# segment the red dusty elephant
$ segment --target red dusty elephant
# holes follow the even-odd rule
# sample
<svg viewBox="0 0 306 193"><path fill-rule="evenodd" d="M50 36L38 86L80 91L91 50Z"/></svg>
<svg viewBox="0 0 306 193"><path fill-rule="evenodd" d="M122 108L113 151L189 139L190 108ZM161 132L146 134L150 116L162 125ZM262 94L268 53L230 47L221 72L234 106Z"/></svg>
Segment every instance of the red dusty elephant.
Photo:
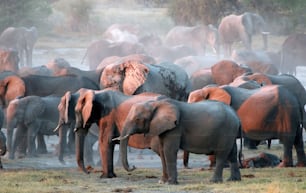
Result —
<svg viewBox="0 0 306 193"><path fill-rule="evenodd" d="M195 102L203 100L218 100L232 106L236 111L241 121L243 131L245 136L251 139L257 140L278 139L281 141L284 147L284 158L279 166L293 166L292 149L294 145L297 153L298 162L297 163L298 166L305 166L306 162L302 133L303 130L301 126L302 118L302 109L295 96L284 87L279 85L268 85L260 88L251 90L229 86L215 87L205 87L190 93L188 101L191 102Z"/></svg>

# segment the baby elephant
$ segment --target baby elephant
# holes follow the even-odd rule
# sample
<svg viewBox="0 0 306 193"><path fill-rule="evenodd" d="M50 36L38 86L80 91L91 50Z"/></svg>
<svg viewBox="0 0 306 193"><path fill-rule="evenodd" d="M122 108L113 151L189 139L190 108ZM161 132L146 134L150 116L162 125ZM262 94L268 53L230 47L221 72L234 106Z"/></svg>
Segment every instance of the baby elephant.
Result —
<svg viewBox="0 0 306 193"><path fill-rule="evenodd" d="M187 103L167 98L163 99L134 104L129 112L121 136L117 139L121 140L120 145L120 149L124 168L129 171L134 168L129 168L127 160L127 147L129 136L136 134L142 134L154 136L158 136L159 143L151 147L154 151L158 152L162 162L163 170L162 183L177 184L177 154L179 149L198 154L205 154L209 155L214 154L216 157L216 168L213 176L211 182L222 182L222 175L224 166L229 160L231 174L228 180L233 181L240 181L241 177L238 165L237 156L237 151L236 138L240 130L240 121L235 112L231 107L220 102L212 101L208 101L196 103Z"/></svg>

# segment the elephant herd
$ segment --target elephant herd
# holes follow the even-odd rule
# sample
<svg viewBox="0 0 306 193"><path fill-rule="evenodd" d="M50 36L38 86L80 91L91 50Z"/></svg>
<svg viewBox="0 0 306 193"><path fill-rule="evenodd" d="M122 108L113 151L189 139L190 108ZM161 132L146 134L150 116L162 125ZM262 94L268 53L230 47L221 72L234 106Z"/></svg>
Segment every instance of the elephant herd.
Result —
<svg viewBox="0 0 306 193"><path fill-rule="evenodd" d="M140 149L151 149L160 157L162 166L161 183L178 184L177 155L179 150L184 150L184 165L188 166L189 153L205 154L214 159L215 169L211 182L223 182L223 168L229 162L230 172L229 181L241 181L240 167L242 167L242 143L248 141L248 148L256 148L260 141L278 139L283 145L283 158L279 167L306 166L303 136L303 130L306 126L306 91L300 81L292 74L294 68L286 66L290 61L288 54L292 50L288 44L301 43L303 37L289 38L285 41L279 54L265 51L253 51L251 48L253 32L259 31L263 32L264 48L268 48L267 35L263 18L254 13L245 13L239 16L231 15L222 19L219 27L198 25L193 27L177 26L170 30L163 40L156 35L143 33L139 26L123 24L113 24L102 34L103 38L89 45L84 56L88 62L89 70L83 70L71 65L65 58L57 58L42 66L31 66L20 68L19 64L20 50L0 49L0 103L2 107L0 113L0 124L7 134L0 133L0 155L8 154L9 159L25 156L31 157L47 151L44 135L58 135L58 160L64 164L64 156L70 153L75 153L78 167L85 173L89 173L86 164L93 165L93 145L97 140L102 170L101 178L117 177L113 161L115 145L120 143L120 153L123 166L127 171L135 170L128 163L128 146ZM242 40L247 50L231 51L232 43ZM224 50L224 55L232 54L231 58L220 58L221 46ZM205 54L207 47L211 48L215 56ZM293 160L292 152L294 146L298 160ZM298 48L290 57L295 57L302 48ZM240 138L240 148L236 140ZM288 74L278 74L283 71ZM188 61L194 64L187 65Z"/></svg>

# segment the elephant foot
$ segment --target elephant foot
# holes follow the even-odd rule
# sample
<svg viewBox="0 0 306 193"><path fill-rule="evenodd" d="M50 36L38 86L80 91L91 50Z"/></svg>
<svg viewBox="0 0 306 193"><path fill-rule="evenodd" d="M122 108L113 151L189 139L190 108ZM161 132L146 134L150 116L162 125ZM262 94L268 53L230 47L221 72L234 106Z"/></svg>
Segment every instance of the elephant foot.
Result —
<svg viewBox="0 0 306 193"><path fill-rule="evenodd" d="M277 167L281 168L286 167L293 167L293 164L288 162L282 161Z"/></svg>
<svg viewBox="0 0 306 193"><path fill-rule="evenodd" d="M231 176L226 180L229 181L241 181L241 178L240 174L238 175Z"/></svg>
<svg viewBox="0 0 306 193"><path fill-rule="evenodd" d="M37 149L36 153L37 152L39 154L47 154L49 152L45 149Z"/></svg>
<svg viewBox="0 0 306 193"><path fill-rule="evenodd" d="M106 173L102 172L102 176L101 174L100 178L112 178L117 177L115 173L111 172L112 173Z"/></svg>
<svg viewBox="0 0 306 193"><path fill-rule="evenodd" d="M306 165L306 163L304 162L299 162L294 166L299 167L305 167Z"/></svg>
<svg viewBox="0 0 306 193"><path fill-rule="evenodd" d="M210 182L213 183L222 183L223 182L222 178L212 177L214 178L210 179Z"/></svg>

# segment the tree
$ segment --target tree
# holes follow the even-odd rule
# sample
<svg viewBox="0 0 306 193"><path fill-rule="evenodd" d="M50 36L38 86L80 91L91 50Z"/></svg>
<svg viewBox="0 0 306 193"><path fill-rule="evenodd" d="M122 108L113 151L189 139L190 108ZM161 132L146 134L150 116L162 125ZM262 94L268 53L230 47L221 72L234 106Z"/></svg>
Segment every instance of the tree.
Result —
<svg viewBox="0 0 306 193"><path fill-rule="evenodd" d="M49 3L48 4L48 0L1 0L0 3L0 30L2 31L6 28L12 26L25 26L27 27L32 26L36 26L38 27L42 25L46 24L46 20L48 16L52 13L52 10Z"/></svg>
<svg viewBox="0 0 306 193"><path fill-rule="evenodd" d="M208 25L208 24L212 24L217 25L220 19L227 14L239 11L239 5L238 0L187 0L189 1L183 0L171 0L169 6L169 14L177 25L194 25L200 23Z"/></svg>

